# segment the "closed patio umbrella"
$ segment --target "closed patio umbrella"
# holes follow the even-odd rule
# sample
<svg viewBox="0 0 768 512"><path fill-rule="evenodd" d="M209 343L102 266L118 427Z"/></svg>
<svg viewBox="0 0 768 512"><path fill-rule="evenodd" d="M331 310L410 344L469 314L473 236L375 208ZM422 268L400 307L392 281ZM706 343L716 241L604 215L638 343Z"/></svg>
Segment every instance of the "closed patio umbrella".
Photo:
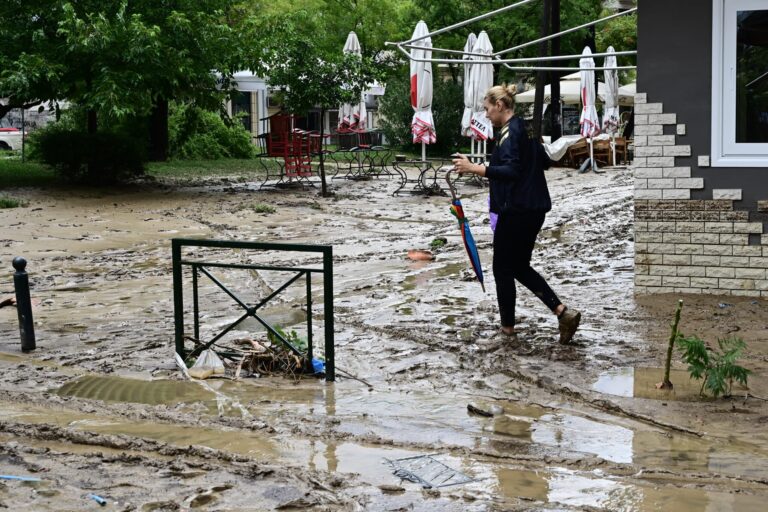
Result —
<svg viewBox="0 0 768 512"><path fill-rule="evenodd" d="M580 134L589 140L590 152L590 162L592 170L595 170L593 141L593 137L600 133L599 120L595 106L595 86L594 61L591 55L592 53L589 47L585 47L582 53L582 57L579 62L580 69L580 83L582 110L580 118Z"/></svg>
<svg viewBox="0 0 768 512"><path fill-rule="evenodd" d="M417 59L431 59L432 49L431 38L427 37L413 43L417 48L412 49L412 59L410 63L410 88L411 104L414 110L414 114L411 126L414 143L422 145L422 160L426 159L426 152L425 145L436 143L436 133L431 108L433 94L432 69L430 62L418 62ZM411 39L416 39L429 33L427 26L424 21L420 21L417 25Z"/></svg>
<svg viewBox="0 0 768 512"><path fill-rule="evenodd" d="M471 124L472 133L471 135L475 140L484 141L492 137L492 127L490 122L486 116L483 106L485 94L493 85L494 70L491 61L491 56L493 52L493 48L485 31L482 31L479 35L473 49L473 53L480 53L488 56L487 58L479 57L475 57L478 63L472 65L470 81L472 85L473 93L473 108Z"/></svg>
<svg viewBox="0 0 768 512"><path fill-rule="evenodd" d="M354 104L346 103L340 106L338 128L344 131L349 130L364 130L366 126L366 119L367 115L364 98L362 94L360 101ZM348 36L343 49L343 54L350 54L362 55L362 49L355 31L351 31Z"/></svg>
<svg viewBox="0 0 768 512"><path fill-rule="evenodd" d="M470 137L470 122L471 118L473 101L472 96L472 89L470 80L472 64L464 63L463 86L464 109L461 124L461 136ZM474 33L470 33L465 44L463 51L467 53L471 52L477 39L476 35ZM471 56L464 55L464 59L471 59Z"/></svg>
<svg viewBox="0 0 768 512"><path fill-rule="evenodd" d="M610 135L612 139L611 145L614 165L616 160L615 147L615 138L619 125L619 113L618 102L619 90L618 73L616 69L604 69L604 76L606 85L604 98L603 119L602 128L603 132ZM616 67L617 62L615 55L610 55L605 58L604 65L605 68ZM607 49L606 53L614 53L614 48L610 45Z"/></svg>

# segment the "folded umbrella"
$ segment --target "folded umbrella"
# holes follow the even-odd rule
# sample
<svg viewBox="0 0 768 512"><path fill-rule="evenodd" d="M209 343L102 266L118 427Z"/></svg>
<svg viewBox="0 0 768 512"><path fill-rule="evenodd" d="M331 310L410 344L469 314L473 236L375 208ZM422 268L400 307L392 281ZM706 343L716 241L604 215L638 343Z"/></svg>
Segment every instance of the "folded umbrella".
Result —
<svg viewBox="0 0 768 512"><path fill-rule="evenodd" d="M446 178L452 198L450 210L457 220L459 225L463 242L472 266L478 280L485 293L483 273L478 251L476 244L470 229L468 220L465 215L461 201L458 197L452 182L450 180L450 175L453 170L446 172Z"/></svg>

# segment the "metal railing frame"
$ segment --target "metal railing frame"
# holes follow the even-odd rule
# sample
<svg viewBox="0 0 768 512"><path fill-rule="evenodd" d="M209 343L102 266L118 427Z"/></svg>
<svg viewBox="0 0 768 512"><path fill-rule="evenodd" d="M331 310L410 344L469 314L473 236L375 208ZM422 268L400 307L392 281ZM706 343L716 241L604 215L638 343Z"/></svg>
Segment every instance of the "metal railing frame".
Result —
<svg viewBox="0 0 768 512"><path fill-rule="evenodd" d="M212 346L221 338L247 318L252 317L296 355L304 355L278 332L275 328L258 315L257 311L289 286L302 277L306 277L307 307L307 362L311 369L313 355L312 303L311 276L314 272L323 274L325 361L325 375L327 381L335 381L335 360L333 302L332 246L320 245L253 242L174 238L172 242L172 257L175 331L175 343L176 351L183 359L185 355L183 269L186 265L192 268L194 335L195 339L200 340L198 289L198 277L201 273L210 279L241 307L245 310L244 314L218 334L198 347L203 350ZM183 247L196 247L263 250L315 253L320 253L323 257L323 268L226 263L182 259L182 251ZM247 304L209 272L206 268L222 268L264 270L290 272L297 273L253 307Z"/></svg>
<svg viewBox="0 0 768 512"><path fill-rule="evenodd" d="M623 16L637 12L639 8L636 7L552 34L503 50L487 55L433 47L428 48L429 52L440 53L452 53L489 58L493 58L493 64L502 64L508 69L515 71L558 71L581 70L577 67L556 67L510 66L511 63L531 61L535 59L503 59L502 55L549 40ZM418 41L462 27L475 22L490 18L504 12L527 4L536 0L524 0L431 32L427 34L401 42L384 42L388 46L394 46L411 61L453 64L478 64L478 59L416 59L405 49L424 48L414 44ZM614 70L636 69L636 66L616 66L614 67L598 67L588 68L592 70ZM556 56L548 59L553 60L567 60L576 57L568 56ZM620 53L630 55L629 51ZM637 51L632 51L635 55Z"/></svg>

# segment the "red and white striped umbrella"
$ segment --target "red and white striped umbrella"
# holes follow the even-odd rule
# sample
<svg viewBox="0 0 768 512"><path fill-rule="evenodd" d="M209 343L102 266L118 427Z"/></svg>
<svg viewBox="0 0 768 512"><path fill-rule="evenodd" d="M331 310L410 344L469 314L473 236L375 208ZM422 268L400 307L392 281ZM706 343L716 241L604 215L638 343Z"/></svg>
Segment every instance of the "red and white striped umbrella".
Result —
<svg viewBox="0 0 768 512"><path fill-rule="evenodd" d="M411 127L414 143L431 144L436 142L436 133L431 109L433 96L432 67L430 62L418 62L418 59L431 59L432 47L431 38L427 37L413 43L417 48L412 49L412 59L410 63L410 88L411 104L414 110L414 114ZM412 39L418 38L429 33L427 26L424 21L420 21L417 25L413 34Z"/></svg>

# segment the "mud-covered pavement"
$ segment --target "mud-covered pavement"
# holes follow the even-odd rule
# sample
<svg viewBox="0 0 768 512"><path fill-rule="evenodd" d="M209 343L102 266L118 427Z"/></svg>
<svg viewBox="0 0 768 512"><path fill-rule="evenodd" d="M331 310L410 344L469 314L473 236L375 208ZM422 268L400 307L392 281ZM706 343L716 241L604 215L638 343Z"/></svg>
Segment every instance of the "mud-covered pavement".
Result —
<svg viewBox="0 0 768 512"><path fill-rule="evenodd" d="M718 336L739 335L749 344L743 364L753 371L749 390L736 389L734 399L702 400L683 372L674 372L675 393L655 391L677 296L633 297L632 171L614 168L600 175L554 169L548 175L554 205L534 254L534 264L566 303L582 310L585 318L572 346L558 346L556 321L529 291L521 290L518 305L520 344L512 347L499 338L484 190L464 185L461 190L486 273L486 293L473 281L447 197L393 196L394 180L334 181L335 199L323 199L313 190L254 191L251 184L234 181L195 186L155 185L119 192L84 190L12 190L29 205L3 212L0 258L7 268L0 295L12 293L12 256L28 259L39 349L21 354L15 308L0 308L0 473L40 478L39 482L0 480L0 505L13 510L83 510L100 508L87 494L103 496L113 510L497 510L724 511L763 510L768 493L768 358L766 301L734 297L686 297L681 330L714 342ZM334 245L336 366L372 385L340 376L334 385L308 378L298 382L278 377L183 382L173 360L173 313L170 238L189 237ZM432 491L395 477L384 460L430 454L476 481ZM209 281L201 282L202 339L207 339L240 316L242 311ZM215 273L249 302L265 297L287 278L279 273L229 270ZM269 321L304 333L306 290L303 284L287 289L263 314ZM210 251L205 255L229 262L311 266L318 259L300 254ZM322 279L313 276L314 332L322 346ZM426 249L437 236L449 240L433 261L410 261L408 249ZM264 336L256 322L243 324L224 340ZM497 413L491 418L468 413L467 404ZM257 213L255 205L271 205L275 213Z"/></svg>

